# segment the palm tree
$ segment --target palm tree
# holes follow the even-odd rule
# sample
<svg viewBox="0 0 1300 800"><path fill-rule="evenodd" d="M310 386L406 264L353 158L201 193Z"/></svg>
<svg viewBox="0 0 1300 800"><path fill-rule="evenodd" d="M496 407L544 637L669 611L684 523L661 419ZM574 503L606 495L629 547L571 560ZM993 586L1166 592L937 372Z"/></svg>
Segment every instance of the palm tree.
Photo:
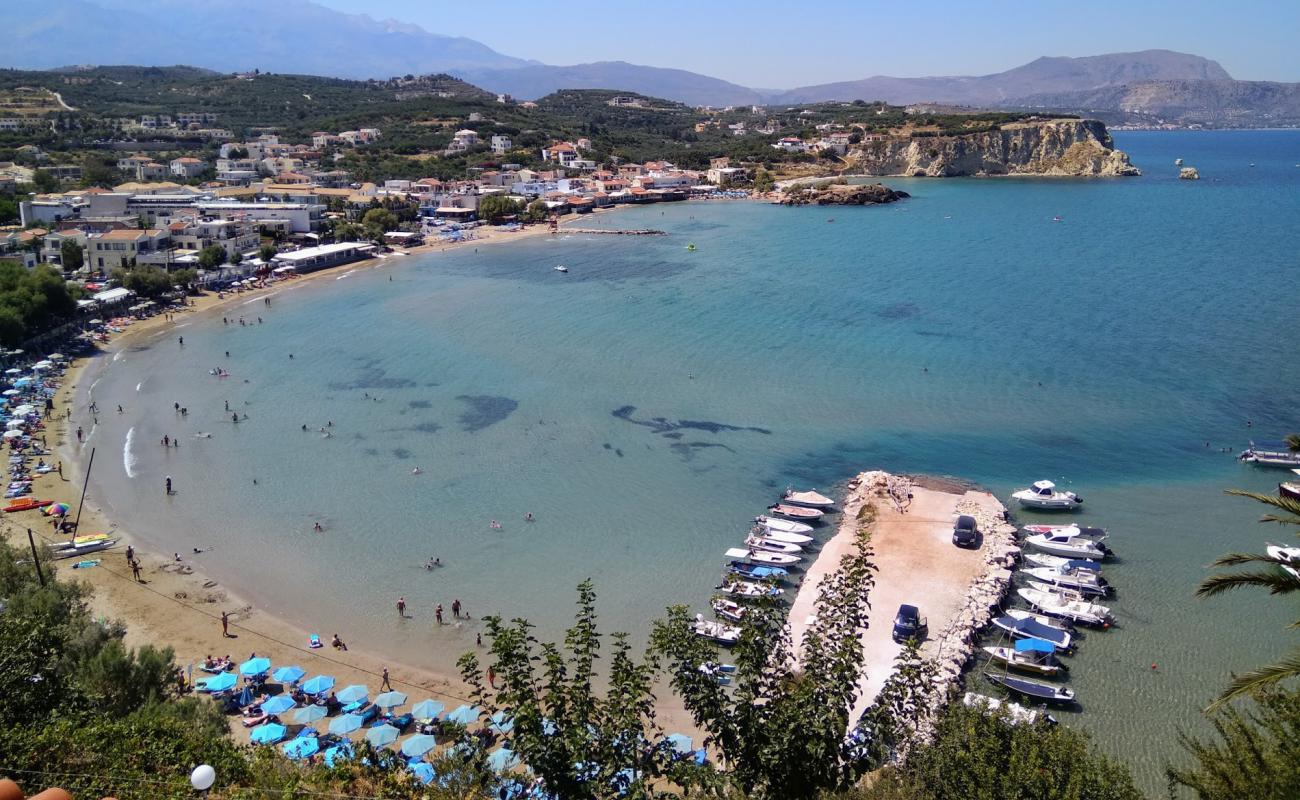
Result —
<svg viewBox="0 0 1300 800"><path fill-rule="evenodd" d="M1276 595L1300 592L1300 571L1293 567L1284 568L1278 559L1265 555L1245 553L1230 553L1215 560L1212 567L1238 567L1250 564L1264 565L1255 570L1215 574L1205 579L1198 587L1196 594L1202 597L1214 596L1242 587L1263 588ZM1300 647L1283 659L1235 677L1207 710L1212 710L1227 702L1250 694L1263 687L1300 676ZM1231 495L1247 497L1282 512L1266 514L1259 520L1300 529L1300 500L1233 489L1226 492ZM1293 449L1300 450L1300 435L1293 434L1287 438ZM1290 628L1300 628L1300 621L1296 621Z"/></svg>

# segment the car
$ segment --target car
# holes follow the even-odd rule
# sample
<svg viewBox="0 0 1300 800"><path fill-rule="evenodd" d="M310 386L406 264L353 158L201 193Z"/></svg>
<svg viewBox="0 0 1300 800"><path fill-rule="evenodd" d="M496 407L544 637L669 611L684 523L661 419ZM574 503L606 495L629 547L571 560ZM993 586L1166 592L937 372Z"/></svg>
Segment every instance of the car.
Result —
<svg viewBox="0 0 1300 800"><path fill-rule="evenodd" d="M895 642L903 642L909 639L922 639L927 626L927 621L919 615L919 610L916 606L908 604L901 604L893 624L892 637Z"/></svg>
<svg viewBox="0 0 1300 800"><path fill-rule="evenodd" d="M977 523L974 517L969 515L960 515L955 524L952 535L952 543L958 547L973 548L977 546L979 538Z"/></svg>

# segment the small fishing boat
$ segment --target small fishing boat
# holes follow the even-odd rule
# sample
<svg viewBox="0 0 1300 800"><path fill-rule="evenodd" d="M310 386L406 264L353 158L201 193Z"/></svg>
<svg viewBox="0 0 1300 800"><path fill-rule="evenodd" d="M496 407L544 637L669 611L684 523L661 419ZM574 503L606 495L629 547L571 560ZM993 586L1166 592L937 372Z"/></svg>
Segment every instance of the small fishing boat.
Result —
<svg viewBox="0 0 1300 800"><path fill-rule="evenodd" d="M992 621L995 626L1016 638L1035 638L1051 642L1059 651L1069 650L1073 640L1073 635L1058 623L1053 624L1051 618L1018 609L1013 609L1003 616L995 617Z"/></svg>
<svg viewBox="0 0 1300 800"><path fill-rule="evenodd" d="M1000 710L1004 711L1009 722L1013 724L1033 724L1041 718L1051 724L1056 724L1057 720L1051 716L1035 710L1029 709L1016 703L978 694L967 692L963 698L963 704L968 707L981 709L992 712Z"/></svg>
<svg viewBox="0 0 1300 800"><path fill-rule="evenodd" d="M1284 441L1251 441L1249 448L1239 455L1240 460L1263 467L1296 469L1300 467L1300 451L1293 451L1288 443Z"/></svg>
<svg viewBox="0 0 1300 800"><path fill-rule="evenodd" d="M1039 681L1003 674L986 673L986 678L994 683L1002 686L1013 693L1051 704L1067 705L1075 703L1075 691L1067 686L1060 686Z"/></svg>
<svg viewBox="0 0 1300 800"><path fill-rule="evenodd" d="M16 501L4 507L4 511L8 513L31 510L45 507L51 505L54 501L29 498L25 498Z"/></svg>
<svg viewBox="0 0 1300 800"><path fill-rule="evenodd" d="M1095 571L1083 570L1077 572L1066 569L1055 569L1047 567L1033 567L1020 570L1021 573L1041 583L1078 592L1085 596L1103 597L1109 594L1111 588L1105 579L1098 576Z"/></svg>
<svg viewBox="0 0 1300 800"><path fill-rule="evenodd" d="M1017 640L1012 647L988 646L981 648L992 660L1005 664L1008 668L1050 677L1057 676L1068 669L1055 658L1055 646L1048 641L1032 638Z"/></svg>
<svg viewBox="0 0 1300 800"><path fill-rule="evenodd" d="M772 578L781 579L788 576L788 571L779 567L768 566L733 560L727 566L728 572L742 577L761 580Z"/></svg>
<svg viewBox="0 0 1300 800"><path fill-rule="evenodd" d="M567 267L563 265L558 265L553 268L556 272L566 273L569 271Z"/></svg>
<svg viewBox="0 0 1300 800"><path fill-rule="evenodd" d="M818 509L779 503L769 507L768 511L773 515L796 521L814 521L819 520L824 516L824 512Z"/></svg>
<svg viewBox="0 0 1300 800"><path fill-rule="evenodd" d="M755 524L764 528L770 532L779 532L799 534L806 534L811 533L814 529L809 525L803 523L766 516L759 516L754 519Z"/></svg>
<svg viewBox="0 0 1300 800"><path fill-rule="evenodd" d="M1030 587L1017 589L1017 594L1043 614L1090 626L1108 626L1110 622L1110 608L1089 602L1080 596L1071 597L1058 591L1054 591L1055 587L1031 581Z"/></svg>
<svg viewBox="0 0 1300 800"><path fill-rule="evenodd" d="M711 600L711 605L716 615L720 618L735 622L741 621L747 611L747 607L734 601L719 597Z"/></svg>
<svg viewBox="0 0 1300 800"><path fill-rule="evenodd" d="M1082 498L1073 492L1065 491L1058 491L1054 483L1047 480L1041 480L1034 483L1031 487L1014 492L1011 497L1019 502L1021 506L1041 510L1075 510L1083 503Z"/></svg>
<svg viewBox="0 0 1300 800"><path fill-rule="evenodd" d="M1100 573L1101 566L1098 562L1087 559L1074 559L1040 553L1028 553L1024 555L1025 561L1036 566L1058 569L1068 569L1074 571L1086 570Z"/></svg>
<svg viewBox="0 0 1300 800"><path fill-rule="evenodd" d="M815 508L831 508L834 504L833 500L813 490L801 492L789 489L782 495L782 501L791 504Z"/></svg>
<svg viewBox="0 0 1300 800"><path fill-rule="evenodd" d="M727 579L714 588L725 594L742 599L774 598L779 596L784 592L781 588L743 580Z"/></svg>
<svg viewBox="0 0 1300 800"><path fill-rule="evenodd" d="M701 637L725 646L731 646L737 643L741 634L741 628L733 626L729 626L719 622L704 619L702 615L697 614L693 626L693 632Z"/></svg>
<svg viewBox="0 0 1300 800"><path fill-rule="evenodd" d="M1269 544L1265 547L1267 555L1279 563L1283 570L1295 577L1300 579L1300 547L1292 547Z"/></svg>
<svg viewBox="0 0 1300 800"><path fill-rule="evenodd" d="M1300 500L1300 481L1287 481L1279 483L1278 492L1281 497L1287 498L1295 500ZM1300 477L1300 469L1293 469L1292 472Z"/></svg>
<svg viewBox="0 0 1300 800"><path fill-rule="evenodd" d="M781 566L795 564L802 560L799 556L752 549L731 548L724 554L730 558L747 558L755 563Z"/></svg>
<svg viewBox="0 0 1300 800"><path fill-rule="evenodd" d="M53 551L52 556L56 559L64 559L78 557L91 553L111 548L117 543L118 539L107 539L89 542L79 545L67 546Z"/></svg>
<svg viewBox="0 0 1300 800"><path fill-rule="evenodd" d="M1091 538L1061 533L1059 534L1036 534L1026 537L1025 543L1047 553L1072 558L1102 560L1112 553L1106 545Z"/></svg>
<svg viewBox="0 0 1300 800"><path fill-rule="evenodd" d="M775 540L768 537L750 535L746 540L746 545L754 550L761 550L792 555L801 553L802 549L799 545Z"/></svg>
<svg viewBox="0 0 1300 800"><path fill-rule="evenodd" d="M813 537L805 534L788 532L766 528L760 525L755 525L751 530L752 535L770 540L776 542L780 542L797 545L804 545L815 541Z"/></svg>

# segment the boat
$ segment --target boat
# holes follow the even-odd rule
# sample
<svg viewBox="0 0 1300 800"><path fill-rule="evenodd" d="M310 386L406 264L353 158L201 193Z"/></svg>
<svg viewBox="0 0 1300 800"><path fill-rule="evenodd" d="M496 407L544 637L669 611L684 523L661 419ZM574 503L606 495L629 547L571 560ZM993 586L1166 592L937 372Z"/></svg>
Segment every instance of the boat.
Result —
<svg viewBox="0 0 1300 800"><path fill-rule="evenodd" d="M1267 555L1279 563L1284 571L1296 578L1300 578L1300 547L1290 547L1270 544L1265 547Z"/></svg>
<svg viewBox="0 0 1300 800"><path fill-rule="evenodd" d="M1108 538L1108 532L1105 528L1080 526L1075 523L1063 525L1053 525L1033 524L1023 526L1022 530L1028 534L1064 534L1091 539L1095 541L1100 541Z"/></svg>
<svg viewBox="0 0 1300 800"><path fill-rule="evenodd" d="M734 601L719 597L712 600L711 605L716 615L721 618L735 622L739 622L743 617L748 609L744 606Z"/></svg>
<svg viewBox="0 0 1300 800"><path fill-rule="evenodd" d="M1075 691L1067 686L1061 686L1005 674L997 674L985 673L987 679L996 684L1002 686L1012 693L1031 698L1050 704L1069 705L1075 702Z"/></svg>
<svg viewBox="0 0 1300 800"><path fill-rule="evenodd" d="M118 539L105 539L86 543L79 545L67 546L53 551L52 556L56 559L64 559L78 557L110 548L117 543Z"/></svg>
<svg viewBox="0 0 1300 800"><path fill-rule="evenodd" d="M567 267L563 265L558 265L553 268L556 272L566 273L569 271Z"/></svg>
<svg viewBox="0 0 1300 800"><path fill-rule="evenodd" d="M1050 642L1060 651L1068 650L1073 642L1073 635L1062 627L1052 624L1050 618L1014 608L1005 615L994 618L992 621L995 626L1017 638L1036 638Z"/></svg>
<svg viewBox="0 0 1300 800"><path fill-rule="evenodd" d="M1050 554L1074 558L1102 560L1112 553L1106 545L1093 539L1069 534L1036 534L1026 537L1025 543Z"/></svg>
<svg viewBox="0 0 1300 800"><path fill-rule="evenodd" d="M1035 482L1031 487L1014 492L1011 497L1019 502L1021 506L1042 510L1075 510L1083 503L1082 498L1073 492L1065 491L1058 491L1054 483L1047 480L1041 480Z"/></svg>
<svg viewBox="0 0 1300 800"><path fill-rule="evenodd" d="M100 533L98 534L92 534L74 537L70 542L61 542L52 544L51 547L56 550L62 549L67 547L85 544L92 542L106 540L110 535L106 533Z"/></svg>
<svg viewBox="0 0 1300 800"><path fill-rule="evenodd" d="M746 545L752 549L788 554L797 554L802 552L800 545L775 540L767 537L752 535L746 538Z"/></svg>
<svg viewBox="0 0 1300 800"><path fill-rule="evenodd" d="M1260 466L1274 468L1300 468L1300 451L1293 451L1286 441L1252 441L1248 449L1238 456L1240 460Z"/></svg>
<svg viewBox="0 0 1300 800"><path fill-rule="evenodd" d="M1085 596L1107 596L1111 588L1104 578L1099 577L1096 572L1087 570L1073 571L1066 569L1055 569L1047 567L1032 567L1020 570L1021 573L1032 578L1037 582L1056 587L1076 591Z"/></svg>
<svg viewBox="0 0 1300 800"><path fill-rule="evenodd" d="M45 507L52 504L55 501L47 500L40 500L32 498L25 498L16 501L4 507L4 511L8 513L31 510Z"/></svg>
<svg viewBox="0 0 1300 800"><path fill-rule="evenodd" d="M1300 481L1287 481L1279 483L1278 492L1281 497L1287 498L1295 500L1300 500ZM1293 469L1292 472L1300 477L1300 469Z"/></svg>
<svg viewBox="0 0 1300 800"><path fill-rule="evenodd" d="M693 626L693 631L696 635L722 645L729 646L736 644L740 637L741 631L740 627L730 626L722 623L704 619L702 615L697 614Z"/></svg>
<svg viewBox="0 0 1300 800"><path fill-rule="evenodd" d="M775 578L780 579L788 576L788 571L779 567L768 566L732 560L728 565L728 571L733 574L748 578L759 579Z"/></svg>
<svg viewBox="0 0 1300 800"><path fill-rule="evenodd" d="M1098 562L1087 559L1074 559L1040 553L1028 553L1024 555L1025 561L1036 566L1058 569L1065 568L1076 571L1081 570L1100 572L1101 566Z"/></svg>
<svg viewBox="0 0 1300 800"><path fill-rule="evenodd" d="M1110 609L1077 597L1069 597L1044 584L1032 585L1037 582L1032 582L1030 587L1017 589L1017 594L1042 613L1048 615L1091 626L1108 626L1110 622Z"/></svg>
<svg viewBox="0 0 1300 800"><path fill-rule="evenodd" d="M755 524L764 528L770 532L778 532L801 534L806 534L811 533L814 529L809 525L803 523L766 516L759 516L754 519Z"/></svg>
<svg viewBox="0 0 1300 800"><path fill-rule="evenodd" d="M1065 671L1066 667L1055 658L1055 646L1048 641L1032 638L1017 640L1012 647L996 646L987 646L982 648L992 659L1005 665L1010 668L1050 677L1056 676Z"/></svg>
<svg viewBox="0 0 1300 800"><path fill-rule="evenodd" d="M1008 721L1014 724L1027 724L1031 725L1042 719L1051 724L1056 724L1057 720L1051 716L1038 711L1026 708L1016 703L968 692L963 696L963 704L968 707L994 712L1000 710L1005 712Z"/></svg>
<svg viewBox="0 0 1300 800"><path fill-rule="evenodd" d="M815 508L831 508L834 504L833 500L813 490L799 492L789 488L782 496L782 501L790 504Z"/></svg>
<svg viewBox="0 0 1300 800"><path fill-rule="evenodd" d="M715 588L730 596L749 599L767 597L774 598L783 593L783 588L772 586L768 586L750 581L736 580L726 580Z"/></svg>
<svg viewBox="0 0 1300 800"><path fill-rule="evenodd" d="M762 564L775 565L789 565L797 563L802 560L800 556L752 549L734 548L728 550L725 555L730 558L747 558L751 561Z"/></svg>
<svg viewBox="0 0 1300 800"><path fill-rule="evenodd" d="M768 511L773 515L793 520L815 521L820 519L824 516L824 512L818 509L786 504L778 503L769 507Z"/></svg>
<svg viewBox="0 0 1300 800"><path fill-rule="evenodd" d="M751 534L771 541L799 545L803 545L815 542L814 537L805 534L788 532L777 530L768 529L760 525L755 525L751 530Z"/></svg>
<svg viewBox="0 0 1300 800"><path fill-rule="evenodd" d="M1181 158L1176 158L1174 162L1175 166L1182 166L1183 164L1183 159Z"/></svg>

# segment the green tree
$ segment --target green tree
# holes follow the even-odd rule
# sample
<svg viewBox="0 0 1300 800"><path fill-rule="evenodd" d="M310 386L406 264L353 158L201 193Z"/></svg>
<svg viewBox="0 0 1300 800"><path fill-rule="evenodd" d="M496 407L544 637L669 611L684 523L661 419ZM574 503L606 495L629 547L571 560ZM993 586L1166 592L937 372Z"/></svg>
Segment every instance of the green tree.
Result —
<svg viewBox="0 0 1300 800"><path fill-rule="evenodd" d="M538 199L531 202L527 207L526 211L528 219L533 222L540 222L546 220L550 213L549 208L544 200Z"/></svg>
<svg viewBox="0 0 1300 800"><path fill-rule="evenodd" d="M734 692L721 687L707 668L717 657L713 647L693 633L691 616L685 606L670 607L667 620L655 623L652 641L669 665L672 686L699 727L707 732L709 743L719 749L731 768L729 777L744 795L757 798L816 798L821 792L846 788L855 777L854 766L840 756L864 661L858 631L867 626L868 594L874 582L868 531L865 526L857 534L853 547L820 585L813 618L804 635L797 665L784 609L771 601L751 606L741 624L743 633L732 654L736 667Z"/></svg>
<svg viewBox="0 0 1300 800"><path fill-rule="evenodd" d="M757 169L753 182L755 191L762 193L771 192L775 185L775 182L770 173L764 169Z"/></svg>
<svg viewBox="0 0 1300 800"><path fill-rule="evenodd" d="M201 268L205 270L212 270L226 262L227 256L225 249L216 245L209 245L200 251L198 257L198 262Z"/></svg>
<svg viewBox="0 0 1300 800"><path fill-rule="evenodd" d="M273 245L268 243L269 244L262 244L259 250L259 258L265 263L269 263L275 256L278 252L277 248Z"/></svg>
<svg viewBox="0 0 1300 800"><path fill-rule="evenodd" d="M78 667L76 679L83 694L100 709L115 715L124 715L140 708L149 702L155 702L179 694L179 687L171 647L159 651L150 645L143 646L139 651L127 650L119 639L111 639Z"/></svg>
<svg viewBox="0 0 1300 800"><path fill-rule="evenodd" d="M181 268L168 273L172 285L177 288L183 289L187 289L196 283L198 279L198 271L192 268Z"/></svg>
<svg viewBox="0 0 1300 800"><path fill-rule="evenodd" d="M1217 734L1214 741L1201 740L1179 733L1180 744L1194 759L1190 767L1168 768L1166 773L1171 785L1190 789L1199 800L1237 800L1244 797L1253 800L1290 800L1300 796L1300 691L1275 689L1259 690L1252 694L1254 709L1246 713L1231 705L1224 706L1209 716Z"/></svg>
<svg viewBox="0 0 1300 800"><path fill-rule="evenodd" d="M1198 587L1196 594L1202 597L1211 597L1239 588L1261 588L1276 596L1300 592L1300 577L1295 566L1286 565L1270 555L1246 553L1229 553L1217 559L1211 566L1220 568L1259 565L1255 570L1221 573L1205 578ZM1228 701L1250 695L1261 688L1300 677L1300 648L1295 648L1284 658L1235 677L1211 705L1210 709L1218 708ZM1261 517L1260 522L1275 523L1295 530L1300 529L1300 500L1233 489L1226 494L1247 497L1282 513L1268 513ZM1293 434L1287 440L1293 450L1300 450L1300 437ZM1300 620L1290 627L1300 627Z"/></svg>
<svg viewBox="0 0 1300 800"><path fill-rule="evenodd" d="M49 193L58 191L61 187L59 179L55 177L52 173L42 169L36 169L33 174L33 183L38 193Z"/></svg>
<svg viewBox="0 0 1300 800"><path fill-rule="evenodd" d="M61 242L60 251L62 264L64 271L73 272L80 270L84 264L84 248L75 241L71 239L65 239Z"/></svg>
<svg viewBox="0 0 1300 800"><path fill-rule="evenodd" d="M492 224L497 224L504 218L518 213L520 209L519 204L514 200L504 195L489 195L480 199L477 213L480 218Z"/></svg>
<svg viewBox="0 0 1300 800"><path fill-rule="evenodd" d="M122 286L134 292L141 297L154 298L172 289L172 278L164 270L151 265L133 267L128 269L120 268L113 271L112 278Z"/></svg>
<svg viewBox="0 0 1300 800"><path fill-rule="evenodd" d="M241 262L242 264L243 256L239 251L235 251L229 255L229 263L233 266L238 266Z"/></svg>
<svg viewBox="0 0 1300 800"><path fill-rule="evenodd" d="M342 221L337 221L333 226L333 233L336 240L345 242L359 240L364 233L361 227L353 223Z"/></svg>
<svg viewBox="0 0 1300 800"><path fill-rule="evenodd" d="M373 208L366 211L362 218L362 226L367 238L376 242L382 242L385 233L396 228L398 221L396 215L384 208Z"/></svg>

